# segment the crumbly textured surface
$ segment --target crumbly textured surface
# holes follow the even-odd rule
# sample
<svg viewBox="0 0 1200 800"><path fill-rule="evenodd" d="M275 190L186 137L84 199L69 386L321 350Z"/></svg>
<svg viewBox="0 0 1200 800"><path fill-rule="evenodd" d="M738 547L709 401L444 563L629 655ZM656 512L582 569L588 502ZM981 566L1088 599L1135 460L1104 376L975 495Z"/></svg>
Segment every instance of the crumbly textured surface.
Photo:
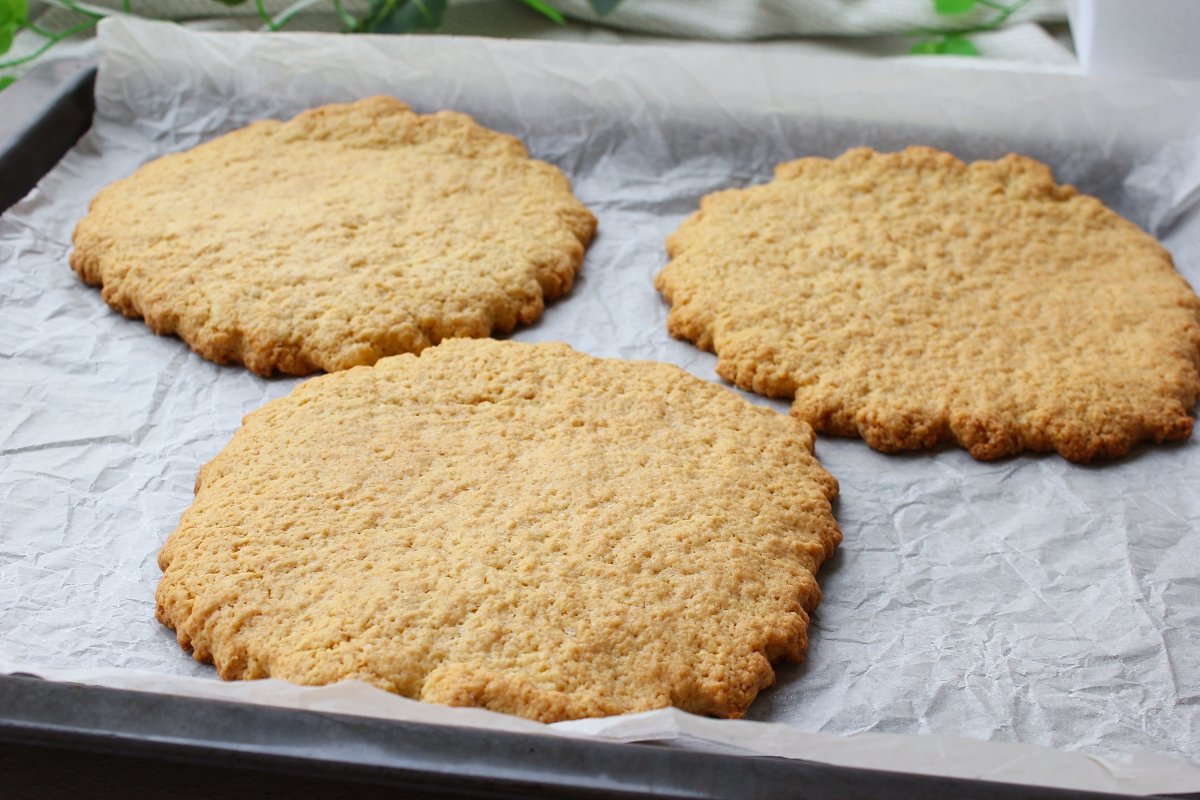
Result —
<svg viewBox="0 0 1200 800"><path fill-rule="evenodd" d="M568 292L596 226L594 216L573 196L568 179L554 166L531 159L518 139L482 127L465 115L447 111L421 117L393 97L373 97L355 103L314 108L286 122L261 121L190 150L155 160L97 194L75 232L71 265L86 283L101 285L104 300L127 316L142 317L155 333L180 335L199 355L219 363L241 362L255 372L305 374L371 364L383 356L417 351L448 337L484 337L539 318L545 301Z"/></svg>
<svg viewBox="0 0 1200 800"><path fill-rule="evenodd" d="M308 685L353 678L423 701L490 708L547 722L672 706L699 713L736 718L774 678L772 661L802 659L809 615L821 596L813 574L842 538L829 506L838 486L812 456L812 428L668 365L592 358L560 345L462 339L311 381L248 416L230 443L198 476L196 498L161 551L157 615L200 660L212 661L224 679L276 677Z"/></svg>
<svg viewBox="0 0 1200 800"><path fill-rule="evenodd" d="M833 160L807 158L780 165L770 184L712 194L667 242L671 259L655 282L670 304L669 332L719 354L718 374L741 387L771 396L794 397L793 413L820 431L861 438L884 452L929 447L943 440L956 441L978 459L992 459L1024 450L1053 450L1074 461L1123 455L1137 442L1184 439L1193 431L1190 411L1200 395L1200 302L1156 240L1091 197L1055 183L1047 166L1019 155L969 165L928 147L887 154L856 148Z"/></svg>

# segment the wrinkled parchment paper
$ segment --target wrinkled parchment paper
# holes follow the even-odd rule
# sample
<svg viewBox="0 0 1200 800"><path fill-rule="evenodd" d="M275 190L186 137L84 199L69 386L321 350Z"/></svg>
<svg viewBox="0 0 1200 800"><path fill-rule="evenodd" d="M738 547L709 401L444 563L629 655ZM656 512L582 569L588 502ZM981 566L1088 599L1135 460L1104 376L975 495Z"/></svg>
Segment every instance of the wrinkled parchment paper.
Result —
<svg viewBox="0 0 1200 800"><path fill-rule="evenodd" d="M746 46L635 47L424 38L194 33L168 25L108 19L102 26L96 126L35 191L0 221L0 669L112 686L517 730L644 740L902 770L1127 792L1200 791L1200 547L1200 440L1143 449L1116 463L1082 467L1042 454L980 464L958 449L885 457L855 440L819 439L817 455L842 484L837 511L846 541L818 576L826 597L814 617L807 662L785 667L740 722L696 718L673 710L544 726L488 712L428 706L354 684L304 689L275 681L228 685L184 654L153 616L157 550L190 502L195 472L224 446L245 414L297 384L203 361L176 338L159 337L112 311L67 266L71 231L97 189L146 162L265 116L287 116L319 103L390 92L425 112L449 106L522 138L535 155L561 166L600 222L577 287L516 340L561 340L597 356L666 360L713 381L715 358L665 334L666 307L650 283L665 261L663 241L706 192L767 180L775 162L804 155L835 155L856 144L892 149L915 143L942 147L970 160L1018 151L1051 163L1059 178L1099 197L1161 238L1193 285L1200 285L1200 85L1089 80L1065 75L994 72L902 61L815 60Z"/></svg>

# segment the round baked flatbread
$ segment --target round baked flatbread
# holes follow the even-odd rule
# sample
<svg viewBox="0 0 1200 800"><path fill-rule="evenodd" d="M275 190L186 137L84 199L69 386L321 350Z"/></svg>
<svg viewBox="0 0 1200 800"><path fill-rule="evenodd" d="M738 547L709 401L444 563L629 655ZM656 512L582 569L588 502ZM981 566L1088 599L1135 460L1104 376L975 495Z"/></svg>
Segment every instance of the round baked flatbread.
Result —
<svg viewBox="0 0 1200 800"><path fill-rule="evenodd" d="M465 115L447 111L420 117L397 99L374 97L356 103L311 109L286 122L262 121L182 153L159 158L99 193L75 231L71 265L87 283L103 285L103 300L129 317L141 317L158 334L176 333L203 357L220 363L241 362L258 374L331 371L373 363L382 356L418 351L447 337L484 337L539 318L545 301L568 292L596 226L594 216L573 196L568 179L554 166L531 159L518 139L484 128Z"/></svg>
<svg viewBox="0 0 1200 800"><path fill-rule="evenodd" d="M812 456L812 429L801 421L749 404L731 392L668 365L592 358L560 345L462 339L312 380L249 416L227 447L199 473L195 500L159 554L164 574L157 593L157 615L199 659L213 662L224 679L274 677L308 685L355 679L414 698L443 704L477 706L548 721L676 706L697 713L736 718L774 678L772 661L801 659L807 644L808 614L820 600L814 573L842 538L829 506L838 486Z"/></svg>
<svg viewBox="0 0 1200 800"><path fill-rule="evenodd" d="M718 353L718 374L740 386L769 396L794 397L793 413L820 431L861 438L886 453L955 441L983 460L1027 450L1053 450L1076 462L1125 454L1136 442L1184 439L1193 431L1190 411L1200 395L1200 300L1174 268L1169 254L1138 227L1072 187L1056 185L1047 166L1017 155L966 165L949 154L917 147L889 155L857 148L836 159L807 158L780 165L770 184L712 194L667 242L671 259L655 282L670 304L669 331Z"/></svg>

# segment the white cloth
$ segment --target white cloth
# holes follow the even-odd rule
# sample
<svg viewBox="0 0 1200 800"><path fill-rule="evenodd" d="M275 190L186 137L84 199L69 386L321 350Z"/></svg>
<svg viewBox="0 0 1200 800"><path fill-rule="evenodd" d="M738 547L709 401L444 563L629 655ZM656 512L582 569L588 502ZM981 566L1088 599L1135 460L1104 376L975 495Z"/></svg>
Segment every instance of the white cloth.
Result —
<svg viewBox="0 0 1200 800"><path fill-rule="evenodd" d="M561 26L512 0L451 0L440 33L505 38L551 39L608 43L637 42L685 43L688 39L766 38L770 47L783 47L799 54L865 57L903 56L917 39L908 34L920 28L949 27L985 19L994 12L977 11L955 18L935 15L931 0L754 0L627 0L608 16L596 17L586 0L562 0L556 3L570 18ZM1004 28L970 36L982 56L973 63L992 62L994 66L1050 68L1075 72L1079 65L1069 45L1032 20L1058 22L1065 19L1064 0L1032 0ZM134 5L139 13L207 29L255 30L263 26L252 1L229 7L213 0L142 0ZM289 24L288 30L337 31L341 25L328 0L317 0ZM80 20L72 11L43 2L30 8L41 26L56 31ZM89 35L58 44L45 58L94 57L96 51ZM20 32L7 58L31 53L43 40L27 31ZM265 0L266 7L275 14L292 5L293 0ZM345 5L352 14L366 10L367 0L346 0ZM121 0L98 0L96 5L118 9ZM950 65L957 60L930 56Z"/></svg>
<svg viewBox="0 0 1200 800"><path fill-rule="evenodd" d="M952 17L936 14L932 0L786 0L626 0L607 16L599 17L593 12L587 0L560 0L556 5L574 17L633 31L697 38L736 39L822 35L853 36L903 33L918 28L951 28L978 24L994 17L997 12L980 4L970 12ZM1066 17L1063 0L1033 0L1013 15L1012 21L1063 21Z"/></svg>

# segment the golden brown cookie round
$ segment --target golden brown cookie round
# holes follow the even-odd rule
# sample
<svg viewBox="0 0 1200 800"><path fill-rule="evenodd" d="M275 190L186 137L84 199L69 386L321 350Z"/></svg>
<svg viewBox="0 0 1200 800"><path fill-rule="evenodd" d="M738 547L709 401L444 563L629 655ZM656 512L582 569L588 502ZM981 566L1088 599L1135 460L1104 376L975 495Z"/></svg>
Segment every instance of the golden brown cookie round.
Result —
<svg viewBox="0 0 1200 800"><path fill-rule="evenodd" d="M258 374L332 371L372 363L383 356L420 350L447 337L484 337L539 318L545 301L568 292L595 228L595 218L573 195L567 178L554 166L531 159L518 139L482 127L463 114L445 111L422 117L394 98L378 97L309 110L286 122L262 121L182 153L159 158L98 193L75 232L71 266L88 283L102 285L104 300L129 317L142 317L156 334L176 333L199 354L218 363L241 362Z"/></svg>
<svg viewBox="0 0 1200 800"><path fill-rule="evenodd" d="M458 339L425 351L314 379L250 415L225 450L199 472L196 499L158 556L164 575L157 592L157 615L200 660L213 661L224 678L276 677L308 685L354 678L408 696L445 704L478 706L548 721L675 706L702 714L738 716L774 677L772 661L801 659L807 644L808 614L821 598L813 573L842 539L829 505L838 485L813 458L811 428L668 365L592 358L560 345Z"/></svg>
<svg viewBox="0 0 1200 800"><path fill-rule="evenodd" d="M770 184L712 194L667 242L671 260L655 281L670 304L669 331L719 354L718 374L741 387L771 396L794 397L793 413L820 431L860 437L882 452L929 447L943 440L955 441L983 460L1027 450L1053 450L1076 462L1125 454L1138 441L1184 439L1193 431L1190 411L1200 395L1200 300L1174 268L1170 256L1154 239L1094 199L1055 183L1047 166L1018 155L967 165L947 153L916 147L888 155L856 148L833 160L807 158L780 165Z"/></svg>

